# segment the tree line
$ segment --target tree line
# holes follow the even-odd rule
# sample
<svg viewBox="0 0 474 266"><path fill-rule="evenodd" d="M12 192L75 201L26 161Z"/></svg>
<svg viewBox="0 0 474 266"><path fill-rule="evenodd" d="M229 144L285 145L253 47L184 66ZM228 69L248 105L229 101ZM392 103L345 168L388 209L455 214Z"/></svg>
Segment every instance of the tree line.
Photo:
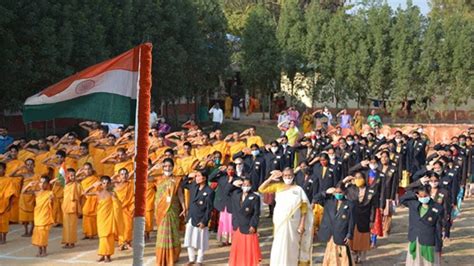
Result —
<svg viewBox="0 0 474 266"><path fill-rule="evenodd" d="M292 84L291 91L308 90L308 94L319 102L334 102L341 106L351 98L363 104L370 98L401 102L414 98L417 108L428 109L434 97L445 97L445 103L458 106L467 102L473 95L473 49L474 27L472 9L466 1L454 1L433 0L431 12L425 16L409 0L405 9L393 9L383 1L366 0L356 9L342 1L264 0L43 0L36 1L18 0L5 0L0 3L0 70L1 89L0 109L19 110L27 97L76 72L147 41L154 43L153 60L153 97L156 102L174 103L183 97L201 102L219 86L219 81L233 76L230 66L231 62L240 66L244 87L266 97L279 90L281 75L286 75ZM299 74L311 81L309 86L302 88L294 81ZM237 45L229 40L228 33L237 36Z"/></svg>
<svg viewBox="0 0 474 266"><path fill-rule="evenodd" d="M279 80L281 72L290 80L290 94L303 89L317 102L334 102L341 107L351 98L362 104L368 103L369 98L387 102L388 109L394 113L403 102L414 101L413 109L427 111L440 108L440 104L456 108L474 97L473 61L474 25L472 7L462 1L432 1L429 15L423 15L418 7L408 1L405 9L398 8L394 10L384 1L365 1L355 10L351 5L337 8L326 8L317 1L284 0L277 14L265 5L258 5L247 14L248 18L243 28L242 61L244 78L255 87L262 88L272 80ZM302 87L295 80L298 74L309 81L309 86ZM272 91L273 87L266 85L267 90ZM259 78L272 73L271 77ZM436 99L436 107L431 103Z"/></svg>

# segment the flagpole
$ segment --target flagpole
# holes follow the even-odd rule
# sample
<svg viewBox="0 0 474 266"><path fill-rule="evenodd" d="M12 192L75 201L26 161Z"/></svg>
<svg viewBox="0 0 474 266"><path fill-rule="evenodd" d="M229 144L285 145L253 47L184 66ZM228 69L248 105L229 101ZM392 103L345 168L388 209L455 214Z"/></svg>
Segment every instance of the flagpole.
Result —
<svg viewBox="0 0 474 266"><path fill-rule="evenodd" d="M148 151L149 143L148 134L150 126L149 118L150 114L151 87L152 47L152 43L147 43L140 45L139 62L139 74L137 92L137 101L135 125L135 158L134 162L135 176L135 206L134 219L133 242L133 266L142 266L143 262L145 241L144 240L146 201L147 180L148 164Z"/></svg>

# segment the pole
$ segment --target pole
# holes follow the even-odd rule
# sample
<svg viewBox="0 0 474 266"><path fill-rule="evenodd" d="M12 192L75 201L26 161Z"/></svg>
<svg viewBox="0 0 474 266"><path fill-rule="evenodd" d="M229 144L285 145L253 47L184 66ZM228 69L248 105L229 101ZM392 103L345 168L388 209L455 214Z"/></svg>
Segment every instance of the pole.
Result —
<svg viewBox="0 0 474 266"><path fill-rule="evenodd" d="M146 43L140 46L139 77L136 118L135 125L136 150L135 157L135 207L134 220L133 243L133 266L142 266L143 262L145 242L144 239L146 203L147 178L148 164L148 148L149 144L148 133L150 126L149 120L150 112L151 90L152 44Z"/></svg>

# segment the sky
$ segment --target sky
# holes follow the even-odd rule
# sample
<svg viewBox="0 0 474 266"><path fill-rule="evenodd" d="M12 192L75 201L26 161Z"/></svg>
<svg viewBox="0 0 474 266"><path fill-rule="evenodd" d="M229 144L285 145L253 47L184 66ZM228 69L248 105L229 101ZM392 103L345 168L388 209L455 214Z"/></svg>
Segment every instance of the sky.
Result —
<svg viewBox="0 0 474 266"><path fill-rule="evenodd" d="M429 3L428 5L429 0L412 0L413 5L415 5L419 7L421 12L423 15L427 15L427 14L430 10ZM406 0L387 0L387 3L391 6L393 10L396 10L400 5L402 8L406 8ZM349 11L348 13L351 13L358 9L356 5L356 8ZM348 2L352 4L357 2L359 1L355 0Z"/></svg>
<svg viewBox="0 0 474 266"><path fill-rule="evenodd" d="M413 4L419 7L422 14L426 15L430 10L428 3L428 0L412 0ZM389 5L394 9L398 8L398 6L401 6L403 8L407 7L406 6L406 0L388 0Z"/></svg>

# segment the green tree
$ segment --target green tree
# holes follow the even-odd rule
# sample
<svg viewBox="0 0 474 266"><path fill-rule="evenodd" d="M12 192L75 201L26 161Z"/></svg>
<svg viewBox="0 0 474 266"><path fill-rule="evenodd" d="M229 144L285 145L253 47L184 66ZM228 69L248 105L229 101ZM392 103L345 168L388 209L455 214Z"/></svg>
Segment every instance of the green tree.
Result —
<svg viewBox="0 0 474 266"><path fill-rule="evenodd" d="M391 66L392 78L391 101L400 102L408 102L408 100L418 98L421 83L419 67L419 63L421 50L422 36L422 18L418 6L413 6L411 1L407 1L407 5L406 9L398 8L395 14L394 23L391 32L391 37L392 41L391 48ZM393 105L392 112L396 113L398 105Z"/></svg>
<svg viewBox="0 0 474 266"><path fill-rule="evenodd" d="M370 91L370 95L375 98L385 100L390 97L391 72L390 65L391 67L390 48L391 42L390 33L392 25L392 10L386 3L382 5L374 5L369 8L367 12L367 23L369 31L368 35L369 45L371 48L370 52L372 60L369 77Z"/></svg>
<svg viewBox="0 0 474 266"><path fill-rule="evenodd" d="M327 29L331 15L329 11L321 8L321 6L316 2L311 2L305 14L306 26L307 32L305 45L306 49L305 52L306 60L308 63L307 67L309 71L308 75L312 73L314 81L309 93L312 97L312 103L319 99L322 84L321 75L322 71L321 64L321 57L324 50L325 40Z"/></svg>
<svg viewBox="0 0 474 266"><path fill-rule="evenodd" d="M280 15L277 31L277 37L282 57L282 69L290 81L290 105L294 96L295 90L294 82L297 73L304 74L306 63L304 54L305 48L305 41L306 31L303 11L298 4L299 0L286 0L283 4Z"/></svg>
<svg viewBox="0 0 474 266"><path fill-rule="evenodd" d="M245 83L251 91L259 90L264 95L269 95L273 89L273 84L279 80L281 56L276 35L276 26L269 11L261 6L256 6L250 13L245 26L242 37L242 75Z"/></svg>

